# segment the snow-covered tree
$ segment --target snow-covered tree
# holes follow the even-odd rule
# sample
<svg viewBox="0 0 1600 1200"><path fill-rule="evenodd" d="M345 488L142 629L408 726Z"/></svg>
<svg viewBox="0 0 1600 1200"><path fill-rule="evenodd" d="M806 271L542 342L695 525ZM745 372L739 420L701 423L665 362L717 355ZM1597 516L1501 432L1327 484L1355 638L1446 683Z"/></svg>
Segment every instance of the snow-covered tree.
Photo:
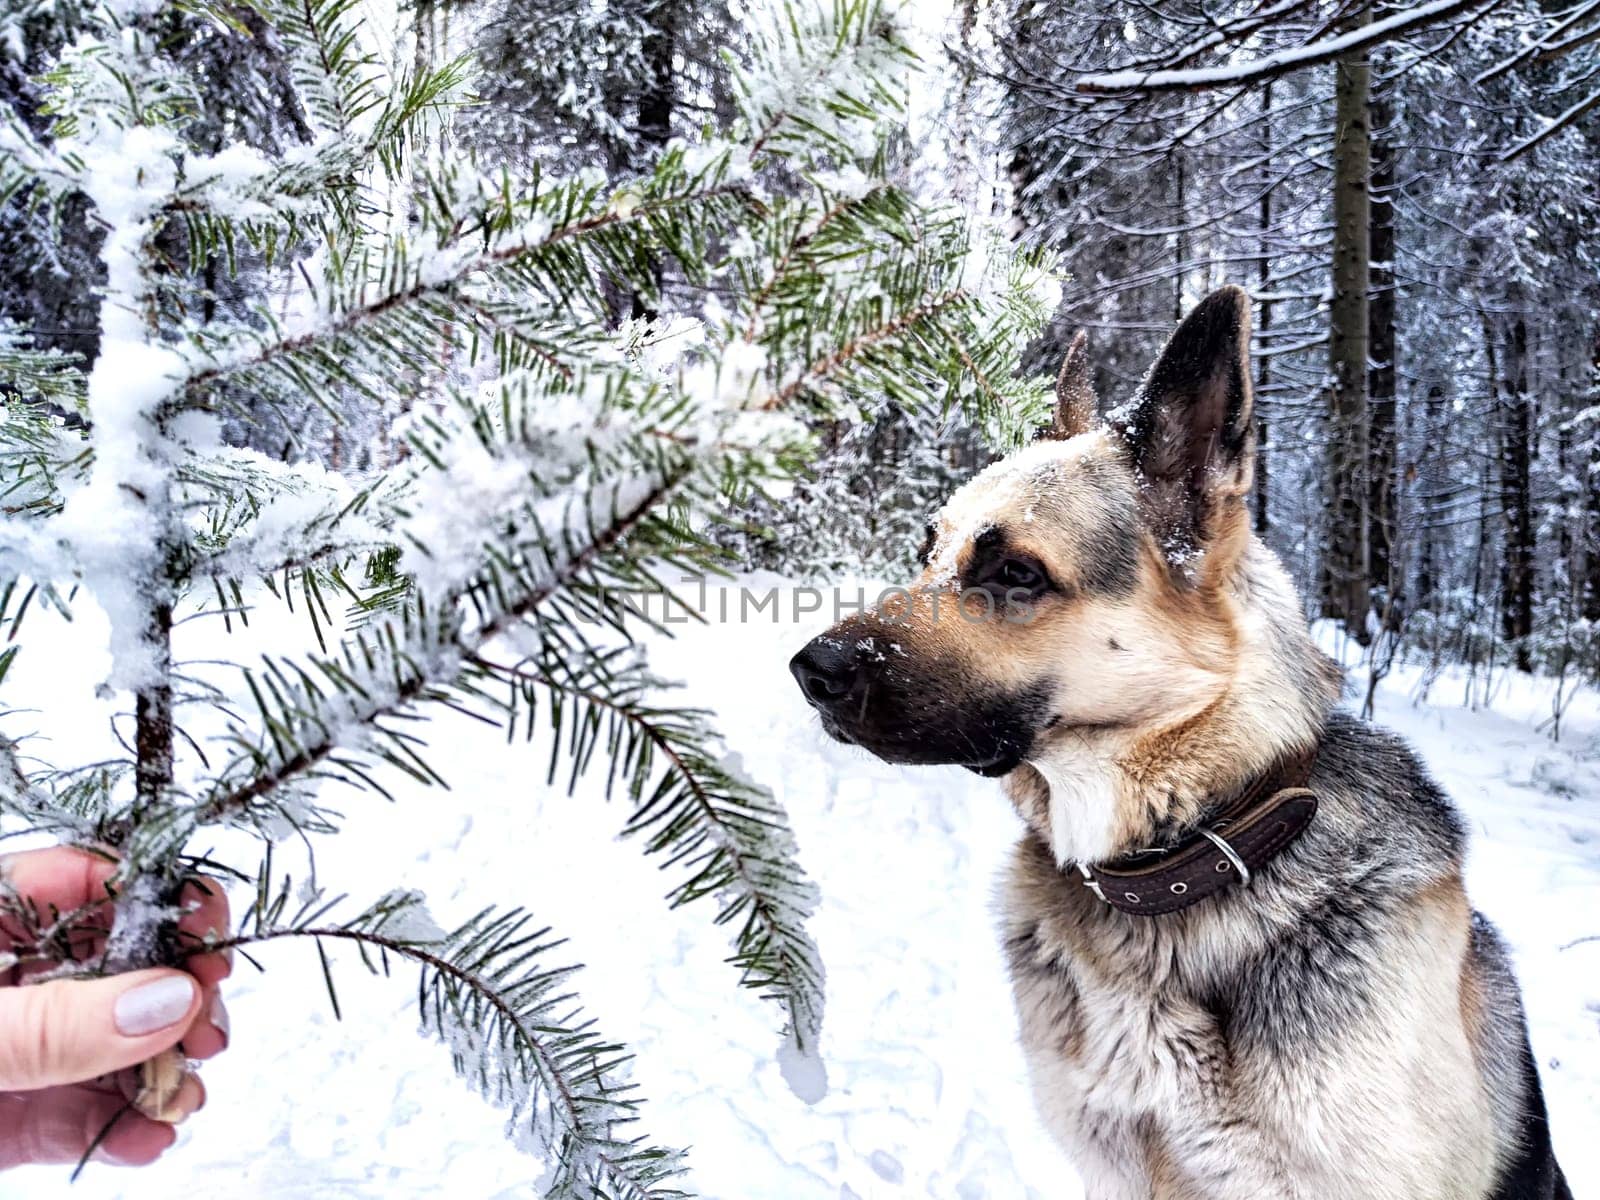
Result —
<svg viewBox="0 0 1600 1200"><path fill-rule="evenodd" d="M896 582L916 575L929 517L959 487L993 459L992 450L980 433L954 414L945 415L930 407L906 409L890 402L864 415L866 419L826 421L819 437L821 453L802 477L778 495L758 494L741 514L744 524L724 536L748 565L823 581L858 572Z"/></svg>
<svg viewBox="0 0 1600 1200"><path fill-rule="evenodd" d="M1600 68L1600 4L1549 7L1520 0L1322 3L1315 0L1040 5L990 5L996 51L987 60L1000 97L997 121L1021 236L1059 251L1069 284L1043 353L1052 357L1075 326L1094 330L1102 395L1125 393L1149 361L1173 311L1225 278L1250 284L1258 305L1254 344L1258 427L1255 526L1286 557L1321 614L1365 642L1374 627L1413 624L1427 651L1478 663L1564 664L1561 637L1547 654L1539 609L1567 613L1576 583L1600 557L1586 492L1593 441L1582 398L1597 331L1594 80Z"/></svg>
<svg viewBox="0 0 1600 1200"><path fill-rule="evenodd" d="M285 63L309 139L255 144L224 123L201 150L190 125L204 109L191 63L155 52L148 4L103 0L37 79L46 127L15 118L0 127L0 191L42 208L82 202L99 227L98 355L87 372L14 324L0 327L0 469L7 505L0 536L1 673L29 649L27 614L97 604L111 625L111 670L99 686L123 705L124 752L108 762L43 761L11 716L0 749L0 817L119 856L105 955L73 962L61 926L105 915L8 913L36 937L15 951L65 972L115 972L278 939L357 944L374 970L403 959L419 969L422 1024L448 1042L462 1075L509 1110L516 1135L549 1156L548 1195L621 1197L672 1195L682 1158L635 1133L639 1102L624 1080L626 1055L573 1011L571 975L529 913L491 909L453 931L435 927L418 895L398 890L354 910L275 870L270 847L286 838L336 834L338 790L383 794L394 778L441 784L420 718L449 707L545 740L552 778L600 772L629 808L622 827L672 874L671 904L705 903L732 932L736 975L781 1009L784 1074L804 1096L816 1094L824 973L805 923L815 898L772 794L739 772L700 712L674 706L628 641L667 572L716 566L714 523L754 488L787 477L811 451L804 422L895 403L960 412L1004 444L1043 420L1044 387L1015 375L1017 350L1046 316L1041 266L992 254L957 211L919 201L881 174L916 62L894 13L872 0L787 4L749 14L752 66L736 74L738 118L694 141L674 140L634 179L483 169L439 136L443 114L470 83L462 63L381 62L350 0L261 0L243 25L231 3L188 5L216 39L263 39ZM347 433L394 447L359 477L280 462L225 444L220 422L309 408L368 421ZM263 855L226 864L256 895L236 933L196 945L175 937L176 895L221 826L254 836ZM233 268L248 254L260 265L260 301L249 312L207 311L207 263ZM251 612L275 603L304 614L307 647L262 654L249 633ZM183 627L220 623L241 649L223 663L186 658ZM647 298L655 319L616 327L607 300L620 287ZM175 1081L170 1062L146 1065L150 1084Z"/></svg>
<svg viewBox="0 0 1600 1200"><path fill-rule="evenodd" d="M689 135L724 115L730 105L733 62L742 46L742 31L726 0L614 0L605 4L572 4L554 0L492 0L472 39L481 65L480 104L465 116L465 135L480 148L520 163L539 162L570 171L576 163L616 173L647 167L674 136Z"/></svg>

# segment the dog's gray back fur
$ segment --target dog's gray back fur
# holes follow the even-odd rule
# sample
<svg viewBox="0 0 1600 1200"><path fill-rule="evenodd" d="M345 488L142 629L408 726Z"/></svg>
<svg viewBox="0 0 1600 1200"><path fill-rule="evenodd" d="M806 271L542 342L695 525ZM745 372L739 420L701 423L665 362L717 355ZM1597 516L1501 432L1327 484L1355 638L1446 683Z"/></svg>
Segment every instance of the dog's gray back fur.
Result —
<svg viewBox="0 0 1600 1200"><path fill-rule="evenodd" d="M1004 935L1029 1064L1041 1110L1085 1173L1090 1196L1107 1200L1149 1197L1430 1197L1547 1200L1568 1195L1553 1157L1518 993L1504 948L1490 923L1466 909L1460 871L1465 836L1460 817L1402 739L1338 711L1328 718L1310 784L1320 802L1309 830L1246 888L1157 919L1124 914L1101 903L1031 834L1018 847L1004 893Z"/></svg>

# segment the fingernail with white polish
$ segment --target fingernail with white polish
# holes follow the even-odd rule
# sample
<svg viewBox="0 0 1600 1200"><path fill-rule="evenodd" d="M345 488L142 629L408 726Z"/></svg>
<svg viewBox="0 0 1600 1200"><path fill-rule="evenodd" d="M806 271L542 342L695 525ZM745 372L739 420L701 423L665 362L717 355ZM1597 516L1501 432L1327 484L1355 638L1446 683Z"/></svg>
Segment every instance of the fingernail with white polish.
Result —
<svg viewBox="0 0 1600 1200"><path fill-rule="evenodd" d="M208 1015L210 1022L223 1037L224 1045L229 1041L231 1030L229 1015L220 993L213 996L209 1008Z"/></svg>
<svg viewBox="0 0 1600 1200"><path fill-rule="evenodd" d="M115 1001L113 1015L117 1029L124 1036L135 1037L150 1034L175 1024L188 1012L194 996L194 981L186 975L170 975L125 991Z"/></svg>

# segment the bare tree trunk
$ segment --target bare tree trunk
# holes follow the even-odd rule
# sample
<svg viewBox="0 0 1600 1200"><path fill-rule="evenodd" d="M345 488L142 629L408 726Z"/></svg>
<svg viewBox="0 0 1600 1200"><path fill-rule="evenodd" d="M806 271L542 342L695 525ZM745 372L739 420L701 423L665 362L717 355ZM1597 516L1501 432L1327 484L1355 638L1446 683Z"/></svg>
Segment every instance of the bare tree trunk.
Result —
<svg viewBox="0 0 1600 1200"><path fill-rule="evenodd" d="M1419 479L1421 513L1416 533L1419 543L1418 565L1413 606L1419 609L1432 609L1438 587L1439 531L1444 520L1442 495L1449 482L1440 455L1425 453L1420 462L1413 463ZM1429 384L1424 405L1422 436L1413 440L1425 447L1437 447L1444 438L1447 406L1444 387L1436 381Z"/></svg>
<svg viewBox="0 0 1600 1200"><path fill-rule="evenodd" d="M1369 590L1382 590L1385 610L1397 616L1399 610L1392 601L1399 582L1395 572L1396 536L1399 530L1396 479L1396 402L1395 271L1396 236L1393 197L1396 172L1396 153L1392 138L1393 104L1390 86L1380 86L1372 98L1371 113L1370 262L1368 401L1368 449L1367 510L1368 553L1367 574Z"/></svg>
<svg viewBox="0 0 1600 1200"><path fill-rule="evenodd" d="M1367 542L1366 517L1368 313L1370 250L1370 210L1368 184L1370 163L1369 112L1370 65L1364 49L1348 53L1336 62L1332 280L1330 315L1330 395L1326 466L1328 525L1323 568L1323 611L1365 645L1367 638ZM1351 19L1352 29L1368 22L1365 7Z"/></svg>
<svg viewBox="0 0 1600 1200"><path fill-rule="evenodd" d="M642 44L642 52L648 73L642 84L637 108L638 140L644 163L653 164L671 139L677 87L677 78L674 64L677 42L672 6L664 5L656 11L660 24L647 35ZM652 319L656 314L640 293L632 294L631 314L634 319ZM650 265L658 289L662 280L663 264L658 260Z"/></svg>
<svg viewBox="0 0 1600 1200"><path fill-rule="evenodd" d="M419 78L434 67L437 54L434 0L416 0L413 16L414 45L413 50L413 68Z"/></svg>
<svg viewBox="0 0 1600 1200"><path fill-rule="evenodd" d="M1188 252L1187 240L1183 230L1186 212L1185 175L1181 146L1174 146L1171 156L1175 185L1174 226L1178 229L1174 236L1173 321L1180 322L1184 314L1184 295L1185 259Z"/></svg>
<svg viewBox="0 0 1600 1200"><path fill-rule="evenodd" d="M951 145L949 153L952 191L956 199L978 212L978 188L984 173L978 162L983 138L979 131L976 111L977 74L974 68L974 37L978 21L978 0L960 0L958 7L958 30L960 53L951 56L960 81L953 103L949 121Z"/></svg>
<svg viewBox="0 0 1600 1200"><path fill-rule="evenodd" d="M649 75L643 80L638 105L638 136L647 158L651 160L670 141L676 97L676 77L674 62L677 42L676 29L667 15L671 10L669 5L660 9L661 24L645 37L641 48Z"/></svg>
<svg viewBox="0 0 1600 1200"><path fill-rule="evenodd" d="M1272 224L1272 191L1271 182L1273 141L1270 117L1272 106L1272 81L1268 80L1262 91L1262 192L1259 204L1258 285L1259 305L1259 343L1265 351L1272 324L1273 305L1270 295L1271 255L1269 241ZM1255 411L1257 419L1257 451L1254 482L1254 529L1264 537L1270 530L1269 504L1270 482L1269 430L1266 401L1270 377L1270 356L1264 353L1258 356L1255 386Z"/></svg>
<svg viewBox="0 0 1600 1200"><path fill-rule="evenodd" d="M1532 399L1527 379L1527 334L1525 318L1517 314L1508 326L1497 405L1500 430L1500 495L1505 539L1500 575L1502 637L1513 646L1515 667L1526 672L1532 669L1529 641L1533 626L1534 530L1531 470L1533 427Z"/></svg>
<svg viewBox="0 0 1600 1200"><path fill-rule="evenodd" d="M1556 566L1560 579L1569 621L1578 594L1579 564L1576 560L1578 537L1580 495L1572 482L1574 418L1578 418L1582 406L1574 401L1569 385L1568 362L1562 357L1557 373L1556 392L1560 409L1554 414L1557 458L1556 478L1560 481L1558 535ZM1538 425L1536 413L1534 438L1537 445Z"/></svg>
<svg viewBox="0 0 1600 1200"><path fill-rule="evenodd" d="M1600 437L1592 428L1588 433L1587 442L1585 486L1585 501L1586 513L1584 551L1585 555L1582 615L1587 620L1600 622ZM1600 330L1597 330L1591 343L1590 358L1590 380L1596 396L1600 396Z"/></svg>
<svg viewBox="0 0 1600 1200"><path fill-rule="evenodd" d="M1477 543L1475 551L1470 610L1475 627L1482 599L1484 562L1489 550L1489 520L1490 466L1486 456L1481 463L1478 492ZM1470 666L1463 703L1470 703L1476 672L1480 659L1478 647L1479 640L1472 634L1471 629L1463 623L1461 636L1462 640L1456 651L1458 659L1464 659ZM1491 389L1494 371L1491 358ZM1492 637L1488 639L1491 650L1491 662L1493 641Z"/></svg>
<svg viewBox="0 0 1600 1200"><path fill-rule="evenodd" d="M1600 438L1590 443L1587 454L1586 491L1586 534L1584 546L1585 556L1581 613L1586 620L1600 624Z"/></svg>

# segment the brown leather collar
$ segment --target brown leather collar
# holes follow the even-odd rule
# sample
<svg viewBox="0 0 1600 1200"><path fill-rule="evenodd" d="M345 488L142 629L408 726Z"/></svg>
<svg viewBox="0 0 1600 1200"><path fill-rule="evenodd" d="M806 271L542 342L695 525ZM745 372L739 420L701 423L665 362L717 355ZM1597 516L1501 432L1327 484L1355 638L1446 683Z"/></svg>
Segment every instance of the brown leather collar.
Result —
<svg viewBox="0 0 1600 1200"><path fill-rule="evenodd" d="M1087 887L1109 906L1131 914L1157 915L1179 911L1238 882L1247 887L1252 876L1305 831L1316 812L1317 796L1305 787L1318 751L1314 746L1264 771L1235 797L1220 804L1194 834L1168 851L1141 851L1106 865L1076 865Z"/></svg>

